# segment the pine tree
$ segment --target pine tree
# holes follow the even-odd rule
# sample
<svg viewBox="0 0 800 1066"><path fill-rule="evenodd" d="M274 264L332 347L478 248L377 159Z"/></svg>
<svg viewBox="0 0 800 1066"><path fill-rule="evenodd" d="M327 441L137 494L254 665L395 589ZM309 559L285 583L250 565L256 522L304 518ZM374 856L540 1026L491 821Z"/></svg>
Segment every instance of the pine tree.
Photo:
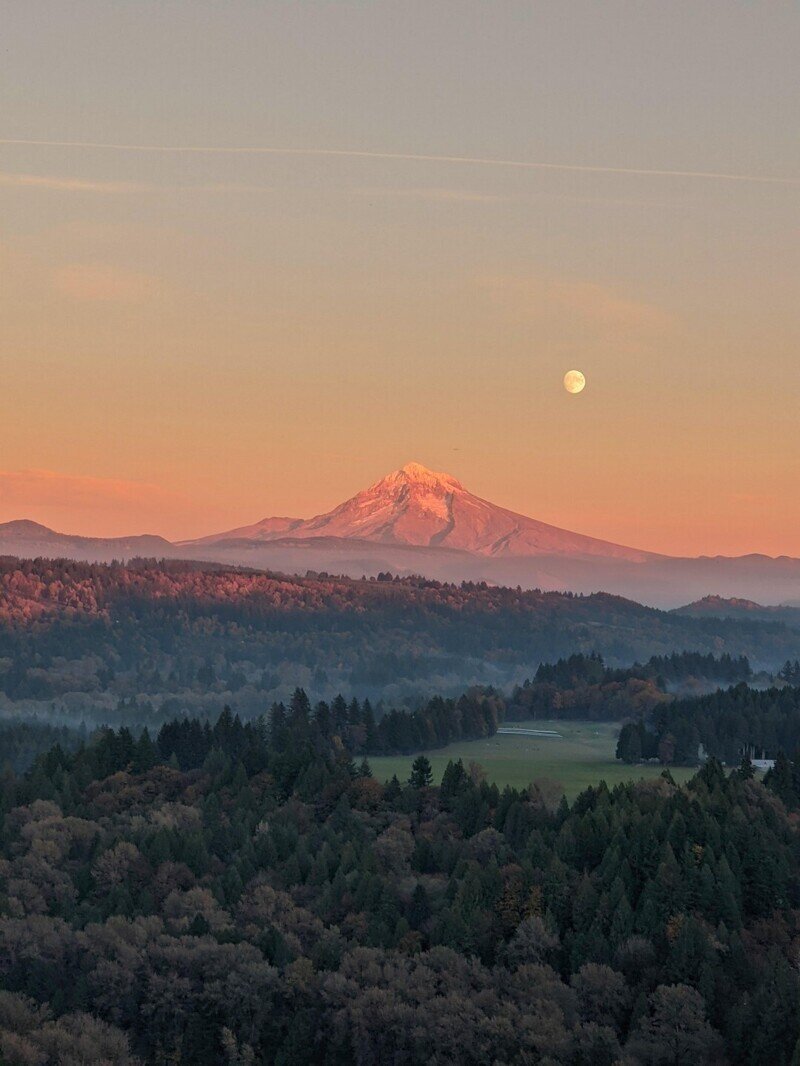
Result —
<svg viewBox="0 0 800 1066"><path fill-rule="evenodd" d="M746 751L742 758L738 770L738 774L741 779L746 780L752 779L755 775L755 771L749 755Z"/></svg>
<svg viewBox="0 0 800 1066"><path fill-rule="evenodd" d="M365 778L373 778L373 773L366 756L362 760L357 771L357 777L364 779Z"/></svg>
<svg viewBox="0 0 800 1066"><path fill-rule="evenodd" d="M764 783L769 788L790 808L796 807L800 798L795 792L793 776L791 763L783 751L778 751L774 766L767 773Z"/></svg>
<svg viewBox="0 0 800 1066"><path fill-rule="evenodd" d="M431 786L433 778L432 770L430 762L426 756L421 754L414 761L409 779L409 785L415 789L423 789Z"/></svg>
<svg viewBox="0 0 800 1066"><path fill-rule="evenodd" d="M385 798L388 803L393 804L398 799L402 792L402 787L395 773L387 783L385 790Z"/></svg>

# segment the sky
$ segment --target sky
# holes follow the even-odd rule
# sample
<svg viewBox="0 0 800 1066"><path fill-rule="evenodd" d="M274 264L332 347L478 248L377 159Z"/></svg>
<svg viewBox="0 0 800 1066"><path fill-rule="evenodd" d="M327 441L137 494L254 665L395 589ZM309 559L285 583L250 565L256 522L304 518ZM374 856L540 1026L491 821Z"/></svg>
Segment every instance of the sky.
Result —
<svg viewBox="0 0 800 1066"><path fill-rule="evenodd" d="M538 519L616 542L673 554L800 554L800 240L800 7L797 3L633 0L360 0L168 0L110 4L105 0L3 3L0 133L0 521L28 517L66 532L106 536L150 532L174 538L197 536L276 515L306 517L324 511L411 459L453 474L476 494ZM560 382L573 367L587 375L584 393L570 397Z"/></svg>

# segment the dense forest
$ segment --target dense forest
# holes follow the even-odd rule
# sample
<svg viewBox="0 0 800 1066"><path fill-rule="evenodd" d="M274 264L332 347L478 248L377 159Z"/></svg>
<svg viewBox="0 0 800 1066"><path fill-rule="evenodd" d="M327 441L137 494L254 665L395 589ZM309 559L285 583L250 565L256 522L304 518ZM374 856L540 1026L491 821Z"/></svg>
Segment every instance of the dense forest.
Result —
<svg viewBox="0 0 800 1066"><path fill-rule="evenodd" d="M730 765L739 762L742 757L774 759L780 751L793 754L800 745L800 688L793 686L757 690L743 683L694 699L678 700L658 706L651 713L623 726L618 743L617 756L627 762L636 762L643 758L658 758L666 764L696 764L709 754Z"/></svg>
<svg viewBox="0 0 800 1066"><path fill-rule="evenodd" d="M408 754L431 748L440 748L459 740L477 740L492 736L504 719L506 703L502 696L492 690L472 689L457 698L431 697L415 709L393 709L377 714L369 700L345 699L340 695L330 702L319 701L313 709L313 715L319 724L339 735L353 754L374 755ZM101 726L94 730L56 726L46 722L9 716L0 720L0 767L7 762L17 773L27 769L37 756L57 744L66 751L74 750L90 736L103 733L108 727ZM201 730L197 720L184 715L164 724L160 732L181 736L192 732L194 748L206 754L211 743L209 720L205 719ZM122 728L125 734L138 738L144 731L149 738L152 725L145 720ZM286 717L288 711L283 702L272 704L268 714L269 720L277 722ZM308 696L299 689L292 698L308 701ZM226 706L223 713L231 713Z"/></svg>
<svg viewBox="0 0 800 1066"><path fill-rule="evenodd" d="M554 663L544 663L539 666L533 679L515 688L507 701L505 717L511 720L546 718L616 721L643 716L670 702L674 692L723 687L751 679L752 670L746 656L733 658L726 653L719 657L692 652L674 652L668 656L654 656L644 664L636 663L626 668L608 668L601 655L575 653Z"/></svg>
<svg viewBox="0 0 800 1066"><path fill-rule="evenodd" d="M457 697L430 696L412 708L397 708L339 695L330 702L318 701L313 711L315 718L341 736L350 752L357 755L395 755L440 748L461 740L480 740L492 736L506 719L569 718L620 721L631 718L643 723L644 714L673 699L667 691L666 673L672 683L720 683L751 674L747 660L676 652L665 661L658 657L622 670L606 667L600 655L574 655L551 664L541 664L534 679L506 694L493 688L472 687ZM85 721L76 729L14 714L0 718L0 764L7 761L18 772L27 768L37 755L58 743L66 750L74 749L90 732ZM157 729L170 709L181 710L178 701L164 701L157 714L151 702L121 699L110 719L127 723L137 736L142 728ZM287 713L282 702L274 702L268 712L276 721ZM170 729L187 729L188 716L184 713L170 723ZM208 745L208 718L204 734Z"/></svg>
<svg viewBox="0 0 800 1066"><path fill-rule="evenodd" d="M273 1063L281 1066L451 1063L564 1064L570 1066L707 1063L788 1066L798 1057L800 904L797 833L776 790L711 760L685 788L663 779L608 790L603 784L555 807L535 788L499 791L458 763L449 764L440 788L433 788L424 756L415 760L407 782L377 783L366 760L353 760L335 721L313 713L299 693L280 717L245 723L226 711L217 722L173 722L151 737L106 729L70 753L56 745L22 777L6 772L0 787L0 1055L8 1064Z"/></svg>
<svg viewBox="0 0 800 1066"><path fill-rule="evenodd" d="M748 680L754 674L746 656L733 658L727 653L720 656L683 651L664 656L653 656L644 664L635 663L629 668L609 668L598 653L587 655L575 653L554 663L541 663L533 679L535 683L551 683L561 688L572 688L582 685L599 684L636 678L657 680L662 688L694 678L718 682L722 686ZM791 665L787 662L783 670Z"/></svg>
<svg viewBox="0 0 800 1066"><path fill-rule="evenodd" d="M304 579L177 563L112 565L3 560L0 571L0 1062L22 1066L122 1063L323 1066L443 1063L627 1066L686 1063L798 1066L800 873L796 818L800 807L800 689L793 687L800 635L783 624L683 618L603 595L584 597L408 579L357 581L314 575ZM712 755L689 785L679 789L667 772L655 782L588 789L571 806L543 786L498 790L475 764L450 763L437 789L423 751L493 735L504 720L541 717L623 720L619 757L691 763ZM383 784L372 778L370 756L408 755L408 777ZM746 755L780 752L775 769L757 781ZM758 691L751 664L778 671L781 686Z"/></svg>
<svg viewBox="0 0 800 1066"><path fill-rule="evenodd" d="M575 653L600 653L612 668L662 657L664 679L669 680L669 657L676 648L698 653L698 663L707 655L747 656L755 669L775 669L800 655L800 633L780 623L705 618L697 619L652 609L609 595L580 596L474 585L448 585L423 579L352 580L321 575L298 578L187 563L143 561L114 565L0 558L0 706L72 725L145 721L156 727L182 712L215 717L226 703L245 716L258 716L272 701L287 700L299 684L315 699L331 699L339 690L391 706L413 706L432 692L451 697L473 685L508 687L530 678L539 665Z"/></svg>

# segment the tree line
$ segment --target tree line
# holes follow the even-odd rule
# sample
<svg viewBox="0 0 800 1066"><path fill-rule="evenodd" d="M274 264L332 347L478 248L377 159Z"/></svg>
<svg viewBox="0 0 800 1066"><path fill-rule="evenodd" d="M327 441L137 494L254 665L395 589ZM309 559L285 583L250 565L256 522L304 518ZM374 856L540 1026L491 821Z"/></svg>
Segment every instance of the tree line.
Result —
<svg viewBox="0 0 800 1066"><path fill-rule="evenodd" d="M796 685L800 685L800 660L796 659L793 662L788 659L778 673L778 678L789 684Z"/></svg>
<svg viewBox="0 0 800 1066"><path fill-rule="evenodd" d="M682 699L654 708L651 713L623 726L618 742L617 757L627 762L635 762L640 759L657 758L666 764L697 764L709 754L730 765L735 765L744 757L774 759L780 752L793 753L800 745L800 688L789 686L758 690L743 683L732 687L692 699Z"/></svg>
<svg viewBox="0 0 800 1066"><path fill-rule="evenodd" d="M296 690L291 702L301 699L307 716L324 735L338 734L351 752L360 755L396 755L444 747L459 740L480 740L494 735L504 719L575 718L615 721L634 718L636 728L626 727L620 757L632 762L657 755L658 739L644 724L644 714L672 699L666 692L659 659L625 669L609 668L596 652L586 656L578 654L539 667L534 678L506 695L492 687L474 687L454 698L435 696L419 701L416 709L388 707L380 700L374 707L370 700L337 696L330 702L318 701L313 708L304 690ZM36 755L57 743L66 750L76 748L91 730L84 721L76 729L31 718L0 720L0 753L17 771L27 768ZM106 728L122 722L131 738L145 729L148 743L151 735L182 735L191 728L184 703L173 699L164 700L157 709L144 697L120 699L113 712L107 712ZM751 672L748 661L683 653L670 656L672 677L682 679L689 677L721 680ZM213 743L209 721L187 745L203 759ZM268 714L277 721L288 715L286 704L277 701ZM178 760L183 769L198 763L185 761L195 757L182 752ZM638 748L625 745L634 734L641 739Z"/></svg>
<svg viewBox="0 0 800 1066"><path fill-rule="evenodd" d="M656 680L663 689L670 683L681 682L691 678L717 682L721 685L729 685L751 679L753 673L749 660L745 655L735 656L723 652L718 658L711 652L704 654L693 651L674 651L667 655L654 655L645 664L635 663L627 668L608 667L599 653L593 652L589 654L574 653L553 663L541 663L531 683L552 683L561 688L570 688L607 682L624 681L632 678Z"/></svg>
<svg viewBox="0 0 800 1066"><path fill-rule="evenodd" d="M746 656L733 657L726 653L719 656L683 651L664 656L654 656L645 662L622 668L608 666L601 655L595 652L589 654L575 653L551 663L540 664L533 678L514 689L507 703L506 717L514 720L544 718L566 718L614 721L642 717L671 702L673 686L725 686L749 680L754 674Z"/></svg>
<svg viewBox="0 0 800 1066"><path fill-rule="evenodd" d="M271 752L319 751L334 743L355 756L406 754L446 745L460 739L473 740L493 735L502 719L503 702L495 693L470 692L453 701L434 697L416 711L393 710L376 721L371 703L337 697L329 704L321 700L313 707L306 693L298 688L287 705L275 703L267 716L245 722L227 706L213 725L207 720L183 717L167 722L152 737L148 728L101 728L88 737L77 732L41 726L36 755L44 748L48 752L35 765L50 775L57 761L63 769L80 767L79 776L105 777L131 766L135 772L145 772L162 762L186 772L201 767L212 752L219 749L240 760L250 773L266 767ZM30 746L37 727L29 723L0 725L0 738L10 737L9 748Z"/></svg>

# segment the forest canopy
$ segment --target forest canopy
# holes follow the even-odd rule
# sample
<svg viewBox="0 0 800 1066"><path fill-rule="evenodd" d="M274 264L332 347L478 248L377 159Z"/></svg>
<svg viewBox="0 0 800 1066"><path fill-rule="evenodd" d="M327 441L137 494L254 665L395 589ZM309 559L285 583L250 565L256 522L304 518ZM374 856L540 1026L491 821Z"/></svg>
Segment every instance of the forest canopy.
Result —
<svg viewBox="0 0 800 1066"><path fill-rule="evenodd" d="M789 1066L798 1048L800 893L797 833L778 794L738 769L727 775L714 759L683 789L669 780L585 791L572 805L555 805L536 787L499 790L452 761L439 788L431 787L420 763L406 782L377 783L366 760L354 761L332 719L320 722L299 693L281 721L244 723L227 711L213 725L189 720L187 735L207 735L205 751L182 755L175 730L136 742L127 730L105 731L71 754L55 746L22 777L5 775L0 802L0 1055L10 1064L36 1062L347 1064L493 1062L606 1066L689 1062Z"/></svg>

